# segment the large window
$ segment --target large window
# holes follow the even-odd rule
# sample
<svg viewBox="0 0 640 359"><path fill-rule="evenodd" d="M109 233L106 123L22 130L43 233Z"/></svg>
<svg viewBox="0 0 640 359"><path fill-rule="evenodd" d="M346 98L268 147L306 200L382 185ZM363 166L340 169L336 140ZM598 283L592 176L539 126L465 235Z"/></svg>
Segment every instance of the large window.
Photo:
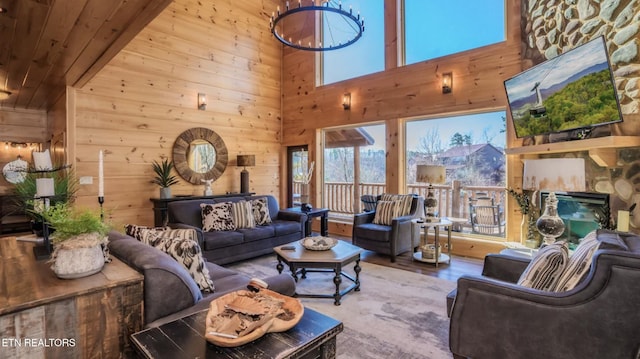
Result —
<svg viewBox="0 0 640 359"><path fill-rule="evenodd" d="M446 175L445 183L433 184L433 191L438 199L438 211L440 216L468 219L468 223L462 226L461 231L499 237L504 237L505 170L506 166L504 150L506 141L506 113L501 111L449 117L426 119L419 119L407 122L405 130L406 140L406 173L407 193L416 193L426 197L429 184L416 182L416 170L418 165L437 165L445 167ZM472 213L477 199L487 199L488 204L496 206L494 223L487 223L480 227L472 225ZM492 224L496 226L489 229Z"/></svg>
<svg viewBox="0 0 640 359"><path fill-rule="evenodd" d="M503 41L505 40L505 0L488 0L480 1L458 0L435 1L415 0L404 0L404 36L405 64L410 64L451 54Z"/></svg>
<svg viewBox="0 0 640 359"><path fill-rule="evenodd" d="M322 84L329 84L384 70L385 66L384 51L384 0L345 0L341 2L343 8L347 9L351 6L354 12L359 12L361 17L365 19L365 30L361 38L353 44L341 49L322 52ZM332 38L337 36L341 27L350 25L343 21L329 21L333 20L342 20L328 17L327 21L323 21L322 42L327 45L333 42Z"/></svg>
<svg viewBox="0 0 640 359"><path fill-rule="evenodd" d="M362 211L363 205L361 201L361 195L376 195L384 193L386 184L386 173L385 126L382 124L357 127L324 129L324 175L323 192L324 202L323 206L329 208L332 216L348 216Z"/></svg>

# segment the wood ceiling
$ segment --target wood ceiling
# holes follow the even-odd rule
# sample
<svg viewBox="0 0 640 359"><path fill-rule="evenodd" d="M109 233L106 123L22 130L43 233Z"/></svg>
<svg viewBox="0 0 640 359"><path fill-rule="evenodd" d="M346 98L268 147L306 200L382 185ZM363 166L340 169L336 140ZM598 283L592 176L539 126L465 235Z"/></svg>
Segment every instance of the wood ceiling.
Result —
<svg viewBox="0 0 640 359"><path fill-rule="evenodd" d="M82 87L89 80L156 16L170 4L173 0L0 0L0 7L4 10L0 15L0 89L12 92L8 99L0 100L0 108L14 108L48 110L64 94L66 86Z"/></svg>

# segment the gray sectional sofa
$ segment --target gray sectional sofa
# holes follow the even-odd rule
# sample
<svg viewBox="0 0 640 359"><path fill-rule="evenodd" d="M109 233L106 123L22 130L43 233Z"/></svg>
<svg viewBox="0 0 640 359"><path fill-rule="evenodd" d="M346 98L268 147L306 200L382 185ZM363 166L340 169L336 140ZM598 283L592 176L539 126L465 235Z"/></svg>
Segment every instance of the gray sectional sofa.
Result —
<svg viewBox="0 0 640 359"><path fill-rule="evenodd" d="M198 241L204 257L209 261L219 264L226 264L266 254L272 253L273 247L292 242L304 238L304 227L307 217L305 213L297 213L280 210L277 200L272 195L256 195L243 197L244 196L207 199L188 199L170 202L167 206L168 226L172 228L195 228L198 234ZM202 230L202 214L200 204L205 203L235 202L243 200L249 200L257 198L266 198L272 223L271 224L248 229L239 229L232 231L216 231L206 232Z"/></svg>
<svg viewBox="0 0 640 359"><path fill-rule="evenodd" d="M144 275L144 321L145 327L155 327L196 312L208 309L211 301L227 293L238 290L245 289L250 280L248 276L209 262L206 265L215 288L213 293L202 293L196 283L184 267L168 255L160 250L119 232L113 231L109 233L109 241L108 246L111 254L118 258L134 269ZM295 292L295 282L291 276L285 273L262 279L269 284L268 288L282 294L292 296Z"/></svg>

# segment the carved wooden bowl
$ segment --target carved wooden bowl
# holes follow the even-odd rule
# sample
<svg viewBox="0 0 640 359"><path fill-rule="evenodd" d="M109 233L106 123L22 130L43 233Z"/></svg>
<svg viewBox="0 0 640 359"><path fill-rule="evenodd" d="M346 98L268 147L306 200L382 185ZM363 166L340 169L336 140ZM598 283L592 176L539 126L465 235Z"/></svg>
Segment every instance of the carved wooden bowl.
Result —
<svg viewBox="0 0 640 359"><path fill-rule="evenodd" d="M206 319L206 327L205 338L212 344L223 347L235 347L248 343L261 337L267 332L282 332L290 329L300 321L304 312L304 307L298 299L286 296L267 289L260 289L258 293L247 290L241 290L229 293L211 302Z"/></svg>

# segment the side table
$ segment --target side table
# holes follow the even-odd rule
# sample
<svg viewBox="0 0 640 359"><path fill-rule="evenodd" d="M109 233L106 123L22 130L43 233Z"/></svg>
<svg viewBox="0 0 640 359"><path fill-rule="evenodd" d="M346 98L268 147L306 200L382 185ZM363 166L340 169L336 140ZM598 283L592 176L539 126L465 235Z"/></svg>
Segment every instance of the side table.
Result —
<svg viewBox="0 0 640 359"><path fill-rule="evenodd" d="M314 217L320 217L321 230L320 233L323 236L328 236L328 215L329 209L325 208L312 208L308 210L302 210L301 207L293 207L284 209L284 211L299 213L303 213L307 215L307 221L305 224L305 231L304 236L307 237L312 235L312 225Z"/></svg>
<svg viewBox="0 0 640 359"><path fill-rule="evenodd" d="M412 244L414 248L425 246L428 242L428 234L429 228L434 227L434 243L437 253L440 246L440 227L446 228L447 232L447 254L442 253L440 249L440 254L435 258L423 258L421 251L414 251L413 256L414 260L434 264L437 268L439 263L445 262L450 263L451 259L451 240L452 222L446 219L442 218L437 222L424 222L420 219L412 219L412 226L419 226L421 233L419 245L416 244L415 238L413 239Z"/></svg>

